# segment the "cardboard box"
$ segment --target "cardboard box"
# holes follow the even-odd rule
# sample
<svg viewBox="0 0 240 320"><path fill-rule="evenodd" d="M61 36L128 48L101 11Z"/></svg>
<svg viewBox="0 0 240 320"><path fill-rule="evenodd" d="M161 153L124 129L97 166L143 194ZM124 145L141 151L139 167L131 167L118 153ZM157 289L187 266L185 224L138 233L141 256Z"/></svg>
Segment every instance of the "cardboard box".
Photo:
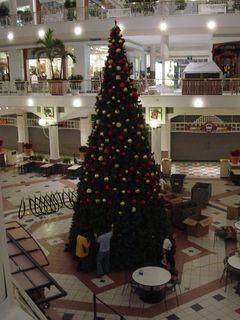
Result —
<svg viewBox="0 0 240 320"><path fill-rule="evenodd" d="M173 193L168 193L163 196L164 200L170 203L171 204L181 203L182 201L182 197L180 197L180 196Z"/></svg>
<svg viewBox="0 0 240 320"><path fill-rule="evenodd" d="M232 220L238 220L238 219L240 215L240 206L234 205L230 206L228 206L227 209L227 219Z"/></svg>
<svg viewBox="0 0 240 320"><path fill-rule="evenodd" d="M209 227L211 223L211 218L207 216L203 215L193 215L184 220L184 224L188 225L187 226L188 234L189 235L197 237L204 236L202 235L208 234L209 230Z"/></svg>

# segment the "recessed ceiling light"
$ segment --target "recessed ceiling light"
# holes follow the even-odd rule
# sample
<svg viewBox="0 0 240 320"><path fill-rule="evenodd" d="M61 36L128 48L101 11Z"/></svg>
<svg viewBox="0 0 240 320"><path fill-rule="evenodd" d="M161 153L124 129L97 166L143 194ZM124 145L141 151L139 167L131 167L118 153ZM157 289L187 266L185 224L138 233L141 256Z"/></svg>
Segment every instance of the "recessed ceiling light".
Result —
<svg viewBox="0 0 240 320"><path fill-rule="evenodd" d="M164 21L160 23L159 27L161 31L166 31L167 29L167 23Z"/></svg>
<svg viewBox="0 0 240 320"><path fill-rule="evenodd" d="M75 35L79 35L83 32L82 31L81 27L77 26L78 27L75 27L74 31Z"/></svg>
<svg viewBox="0 0 240 320"><path fill-rule="evenodd" d="M208 22L207 25L208 29L213 30L216 28L216 22L212 20Z"/></svg>
<svg viewBox="0 0 240 320"><path fill-rule="evenodd" d="M33 99L29 98L27 101L28 106L30 107L34 105L34 103Z"/></svg>
<svg viewBox="0 0 240 320"><path fill-rule="evenodd" d="M38 34L39 38L43 38L45 35L45 31L42 29L41 28L38 32Z"/></svg>
<svg viewBox="0 0 240 320"><path fill-rule="evenodd" d="M81 106L81 102L80 99L74 99L73 102L73 106L76 107L80 107Z"/></svg>
<svg viewBox="0 0 240 320"><path fill-rule="evenodd" d="M5 108L8 110L8 107Z"/></svg>
<svg viewBox="0 0 240 320"><path fill-rule="evenodd" d="M200 98L196 98L194 101L194 106L195 108L199 108L203 107L203 100Z"/></svg>
<svg viewBox="0 0 240 320"><path fill-rule="evenodd" d="M45 126L46 124L46 120L41 118L38 120L38 124L41 126Z"/></svg>
<svg viewBox="0 0 240 320"><path fill-rule="evenodd" d="M14 36L15 35L11 32L9 32L7 36L9 40L13 40Z"/></svg>

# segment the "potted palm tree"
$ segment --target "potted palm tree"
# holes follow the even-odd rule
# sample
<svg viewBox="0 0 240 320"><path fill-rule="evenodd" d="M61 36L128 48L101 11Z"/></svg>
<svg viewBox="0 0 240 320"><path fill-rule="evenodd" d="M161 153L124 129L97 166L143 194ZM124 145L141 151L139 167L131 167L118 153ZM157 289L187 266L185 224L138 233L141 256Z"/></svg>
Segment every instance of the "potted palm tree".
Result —
<svg viewBox="0 0 240 320"><path fill-rule="evenodd" d="M49 85L49 90L51 94L56 95L61 95L67 92L67 83L63 80L66 79L66 72L65 68L66 58L69 57L76 63L76 57L72 53L67 51L63 41L53 37L53 30L49 28L46 33L43 39L39 38L36 43L39 46L33 50L33 55L37 57L38 60L43 55L48 58L50 62L51 72L51 79L48 81ZM54 58L58 58L59 56L61 59L61 65L59 74L54 73L53 66L53 62Z"/></svg>

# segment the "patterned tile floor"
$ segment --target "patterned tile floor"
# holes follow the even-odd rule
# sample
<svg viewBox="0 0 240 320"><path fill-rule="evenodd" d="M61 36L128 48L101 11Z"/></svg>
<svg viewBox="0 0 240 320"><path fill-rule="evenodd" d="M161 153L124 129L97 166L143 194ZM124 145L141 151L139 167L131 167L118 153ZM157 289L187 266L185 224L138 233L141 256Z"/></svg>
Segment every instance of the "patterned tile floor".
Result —
<svg viewBox="0 0 240 320"><path fill-rule="evenodd" d="M226 220L226 206L239 202L240 187L234 185L226 179L219 179L214 168L207 176L191 176L186 178L182 195L186 198L190 197L192 186L197 182L212 183L212 198L207 207L202 210L203 214L212 217L212 224L208 234L199 238L188 236L184 231L177 231L177 246L176 261L181 281L181 294L177 287L180 306L177 306L174 294L170 295L167 300L168 311L167 313L163 302L155 304L142 303L137 295L133 294L130 302L130 286L126 285L127 274L113 272L101 279L96 278L95 273L82 274L76 272L76 263L68 253L64 252L64 244L67 240L68 232L71 221L72 210L61 208L61 215L54 214L42 219L29 215L20 220L18 220L17 210L22 197L29 197L35 194L44 193L65 188L76 188L77 180L67 180L60 176L46 178L32 174L20 175L11 170L0 172L0 183L2 184L5 221L17 220L24 225L37 240L48 257L50 264L47 269L52 275L67 292L67 297L51 302L51 308L55 310L54 320L81 320L94 319L92 310L93 292L101 299L108 304L127 319L135 320L151 318L155 320L160 320L164 319L173 320L179 319L184 320L206 319L217 320L234 320L240 318L239 295L236 294L234 289L235 283L229 283L225 292L224 284L219 281L223 271L223 260L227 252L235 249L236 245L235 241L225 242L221 239L214 239L214 226L234 225L235 220ZM98 303L98 319L120 319L118 317ZM182 168L177 164L174 168ZM181 170L177 173L186 173ZM210 170L208 164L206 170ZM49 294L46 289L45 294Z"/></svg>
<svg viewBox="0 0 240 320"><path fill-rule="evenodd" d="M219 162L173 162L172 165L172 173L177 173L186 174L187 176L204 177L220 177L220 166Z"/></svg>

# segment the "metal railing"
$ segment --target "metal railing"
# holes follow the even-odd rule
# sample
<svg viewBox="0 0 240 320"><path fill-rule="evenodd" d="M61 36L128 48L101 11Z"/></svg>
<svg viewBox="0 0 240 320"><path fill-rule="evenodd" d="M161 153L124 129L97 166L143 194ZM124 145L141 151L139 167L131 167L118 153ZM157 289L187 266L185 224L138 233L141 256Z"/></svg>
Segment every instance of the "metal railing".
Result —
<svg viewBox="0 0 240 320"><path fill-rule="evenodd" d="M35 12L24 12L14 15L4 16L0 17L0 26L5 27L13 26L18 27L31 24L42 24L67 21L96 19L103 19L132 16L161 15L165 16L169 15L190 14L206 14L204 15L215 14L240 14L240 3L236 0L231 1L223 0L211 0L211 3L204 1L193 1L189 0L184 2L179 2L174 0L170 1L166 1L160 0L161 1L143 2L133 2L125 3L123 8L119 9L119 8L108 9L102 6L94 4L86 7L79 7L67 9L63 7L51 8L47 6L43 6L41 11Z"/></svg>
<svg viewBox="0 0 240 320"><path fill-rule="evenodd" d="M151 79L133 80L133 85L136 89L139 95L193 95L197 94L200 95L220 95L224 94L229 95L236 95L240 94L240 78L215 78L213 79ZM9 95L15 96L18 95L50 95L48 94L57 95L65 95L65 94L74 96L84 94L90 93L94 94L98 93L101 87L102 80L84 80L80 83L68 81L52 83L44 80L36 83L32 83L27 81L18 82L4 81L0 82L0 95L10 96Z"/></svg>
<svg viewBox="0 0 240 320"><path fill-rule="evenodd" d="M97 301L101 303L106 309L111 311L111 313L113 313L117 316L118 316L120 320L126 320L126 318L111 307L104 302L104 301L97 297L95 293L93 295L93 299L94 315L94 320L97 320L98 319L97 314Z"/></svg>

